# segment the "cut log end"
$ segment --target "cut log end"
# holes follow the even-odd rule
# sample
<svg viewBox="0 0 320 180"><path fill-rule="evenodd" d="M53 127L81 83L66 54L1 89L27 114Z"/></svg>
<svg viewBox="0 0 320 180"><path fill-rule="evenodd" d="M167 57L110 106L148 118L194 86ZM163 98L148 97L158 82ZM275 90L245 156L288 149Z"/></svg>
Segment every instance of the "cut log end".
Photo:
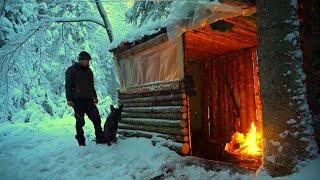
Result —
<svg viewBox="0 0 320 180"><path fill-rule="evenodd" d="M182 145L181 153L185 155L188 154L189 154L190 149L189 144L185 143Z"/></svg>

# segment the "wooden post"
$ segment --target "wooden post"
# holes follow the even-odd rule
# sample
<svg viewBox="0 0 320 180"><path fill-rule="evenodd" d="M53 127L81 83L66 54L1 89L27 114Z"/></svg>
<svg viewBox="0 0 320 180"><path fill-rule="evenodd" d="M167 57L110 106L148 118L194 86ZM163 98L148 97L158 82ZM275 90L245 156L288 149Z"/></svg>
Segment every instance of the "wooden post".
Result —
<svg viewBox="0 0 320 180"><path fill-rule="evenodd" d="M254 122L256 126L257 125L256 110L254 85L253 70L253 64L252 49L250 49L245 52L242 55L246 63L246 74L247 84L246 82L247 88L246 87L247 97L247 101L248 119L248 128L250 128L251 121L252 122Z"/></svg>
<svg viewBox="0 0 320 180"><path fill-rule="evenodd" d="M256 124L258 132L262 132L262 108L260 92L260 85L259 81L258 66L257 61L256 50L252 52L253 62L253 72L254 82L255 94L256 112L257 120L257 124Z"/></svg>

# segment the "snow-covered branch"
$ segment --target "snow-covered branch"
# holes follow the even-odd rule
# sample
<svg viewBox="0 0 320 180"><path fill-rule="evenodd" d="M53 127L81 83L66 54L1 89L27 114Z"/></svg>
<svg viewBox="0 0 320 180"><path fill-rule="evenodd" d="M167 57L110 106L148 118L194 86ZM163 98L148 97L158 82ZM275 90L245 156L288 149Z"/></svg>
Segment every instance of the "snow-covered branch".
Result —
<svg viewBox="0 0 320 180"><path fill-rule="evenodd" d="M105 28L106 28L103 22L96 18L92 17L76 17L72 18L53 18L52 21L57 22L63 22L61 23L68 22L92 22L97 24Z"/></svg>
<svg viewBox="0 0 320 180"><path fill-rule="evenodd" d="M114 38L113 35L111 27L111 25L108 19L107 14L100 1L98 0L96 2L97 8L104 22L105 26L105 28L107 32L109 39L110 43L112 42Z"/></svg>
<svg viewBox="0 0 320 180"><path fill-rule="evenodd" d="M18 49L30 38L38 31L43 28L45 28L49 26L53 23L57 23L74 22L92 22L97 24L103 27L105 27L103 23L99 20L95 18L91 17L75 17L73 18L54 18L48 19L38 23L32 25L32 28L28 29L24 33L18 34L17 39L9 42L0 49L0 57L2 58L10 54L15 52Z"/></svg>

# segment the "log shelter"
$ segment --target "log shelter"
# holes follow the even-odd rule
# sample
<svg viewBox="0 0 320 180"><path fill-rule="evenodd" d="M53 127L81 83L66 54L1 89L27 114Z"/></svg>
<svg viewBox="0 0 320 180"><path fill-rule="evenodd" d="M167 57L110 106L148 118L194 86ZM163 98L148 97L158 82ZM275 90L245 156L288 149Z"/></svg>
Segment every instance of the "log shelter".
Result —
<svg viewBox="0 0 320 180"><path fill-rule="evenodd" d="M260 132L262 131L262 111L259 87L257 56L257 31L254 17L236 16L221 19L209 24L183 31L181 35L172 38L168 37L167 28L161 27L155 34L147 35L140 39L132 42L123 42L118 46L110 50L114 55L119 74L121 85L119 92L119 104L123 104L124 108L118 132L124 136L133 137L146 137L150 138L157 136L170 140L165 145L181 154L222 161L236 161L224 153L224 145L231 140L232 134L236 132L247 133L251 122L254 122ZM254 167L255 169L261 165L261 158Z"/></svg>
<svg viewBox="0 0 320 180"><path fill-rule="evenodd" d="M168 17L168 23L152 26L137 33L134 37L128 36L123 40L111 43L109 49L114 55L121 86L119 90L119 102L125 106L118 132L126 137L150 137L154 143L160 143L181 154L208 160L219 161L219 167L223 164L230 164L256 170L261 164L273 177L295 173L298 161L311 158L318 149L313 143L312 122L308 107L303 104L305 95L303 82L305 77L300 67L302 62L307 76L308 103L317 120L319 109L316 103L318 93L316 80L317 74L319 39L318 16L314 15L319 6L316 0L306 2L298 1L299 9L290 1L265 1L229 0L220 0L221 3L211 2L204 2L196 8L190 8L197 4L191 1L181 2L182 11L177 11L173 18ZM236 147L237 143L232 143L236 133L249 134L252 129L262 134L260 155L253 158L233 154L228 147ZM288 35L299 35L298 30L302 33L300 39L301 46L295 41L288 40ZM316 139L319 132L319 121L314 120ZM257 58L257 49L259 49L259 65ZM293 23L285 23L289 18ZM259 79L261 82L261 97ZM300 18L296 19L297 12ZM251 128L254 122L255 128Z"/></svg>

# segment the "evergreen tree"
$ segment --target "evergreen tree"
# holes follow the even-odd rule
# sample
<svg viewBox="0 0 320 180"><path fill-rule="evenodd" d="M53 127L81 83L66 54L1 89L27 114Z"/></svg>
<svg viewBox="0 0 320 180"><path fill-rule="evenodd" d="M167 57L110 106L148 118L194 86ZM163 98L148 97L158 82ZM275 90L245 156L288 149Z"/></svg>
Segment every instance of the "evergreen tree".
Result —
<svg viewBox="0 0 320 180"><path fill-rule="evenodd" d="M151 20L152 21L154 21L162 19L168 17L169 14L171 9L171 5L172 1L136 1L132 7L127 11L126 16L126 20L128 23L132 23L134 26L139 27Z"/></svg>

